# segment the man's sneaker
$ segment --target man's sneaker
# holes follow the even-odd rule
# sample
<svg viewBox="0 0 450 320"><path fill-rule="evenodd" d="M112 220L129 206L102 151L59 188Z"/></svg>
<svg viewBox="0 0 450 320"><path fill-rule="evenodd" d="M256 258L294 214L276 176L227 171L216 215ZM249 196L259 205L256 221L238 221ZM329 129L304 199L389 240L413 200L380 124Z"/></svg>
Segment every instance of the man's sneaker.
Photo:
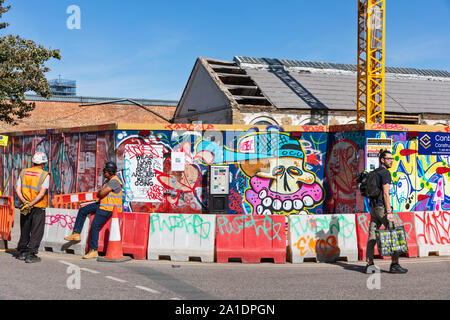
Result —
<svg viewBox="0 0 450 320"><path fill-rule="evenodd" d="M370 274L378 272L380 272L380 268L377 266L373 264L367 264L365 268L365 272L366 274Z"/></svg>
<svg viewBox="0 0 450 320"><path fill-rule="evenodd" d="M18 256L17 255L17 259L22 261L26 259L28 255L28 252L20 252Z"/></svg>
<svg viewBox="0 0 450 320"><path fill-rule="evenodd" d="M38 257L38 256L33 253L31 254L30 254L26 257L25 262L26 263L31 263L40 262L41 260L42 259Z"/></svg>
<svg viewBox="0 0 450 320"><path fill-rule="evenodd" d="M81 241L81 237L79 233L73 232L73 234L64 238L64 240L71 241L77 241L77 242Z"/></svg>
<svg viewBox="0 0 450 320"><path fill-rule="evenodd" d="M393 263L395 264L391 264L389 272L391 273L398 274L403 274L408 272L408 270L402 267L397 263Z"/></svg>
<svg viewBox="0 0 450 320"><path fill-rule="evenodd" d="M98 257L98 251L96 250L90 250L87 254L82 257L84 259L89 259Z"/></svg>

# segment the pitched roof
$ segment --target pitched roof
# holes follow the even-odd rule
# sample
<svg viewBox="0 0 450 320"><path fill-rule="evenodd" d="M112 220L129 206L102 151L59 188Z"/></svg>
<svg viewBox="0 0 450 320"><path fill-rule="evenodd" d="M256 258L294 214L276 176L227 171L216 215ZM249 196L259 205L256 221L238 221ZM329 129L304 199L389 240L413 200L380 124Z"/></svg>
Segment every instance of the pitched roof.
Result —
<svg viewBox="0 0 450 320"><path fill-rule="evenodd" d="M234 61L249 75L259 88L264 96L276 107L280 109L290 108L295 109L325 109L356 110L356 66L342 64L307 62L305 61L242 57L235 57ZM429 70L409 68L398 68L386 67L385 111L396 113L450 113L450 73L442 70Z"/></svg>

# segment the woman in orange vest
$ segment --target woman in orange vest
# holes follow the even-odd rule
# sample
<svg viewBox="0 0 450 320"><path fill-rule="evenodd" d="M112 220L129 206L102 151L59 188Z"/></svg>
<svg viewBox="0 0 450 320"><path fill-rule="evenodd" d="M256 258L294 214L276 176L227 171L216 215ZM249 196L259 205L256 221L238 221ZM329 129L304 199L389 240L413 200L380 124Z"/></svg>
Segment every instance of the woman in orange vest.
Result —
<svg viewBox="0 0 450 320"><path fill-rule="evenodd" d="M107 180L102 187L97 193L97 197L100 201L83 207L79 209L75 223L72 235L64 238L65 240L79 242L81 238L80 234L82 230L85 220L88 214L95 214L94 218L91 225L91 232L89 245L90 251L81 258L86 259L94 258L98 256L98 240L100 230L107 220L111 217L114 206L117 207L118 212L122 212L122 188L123 184L116 175L117 167L114 162L107 162L103 168L103 172Z"/></svg>
<svg viewBox="0 0 450 320"><path fill-rule="evenodd" d="M30 168L22 170L18 179L16 186L16 193L19 199L23 204L21 208L20 225L21 233L17 248L19 252L18 260L23 260L27 263L39 262L41 260L37 255L41 241L43 237L45 228L45 209L48 204L48 200L47 191L49 187L49 177L48 172L44 170L45 165L48 161L46 154L42 152L36 152L32 159L34 166Z"/></svg>

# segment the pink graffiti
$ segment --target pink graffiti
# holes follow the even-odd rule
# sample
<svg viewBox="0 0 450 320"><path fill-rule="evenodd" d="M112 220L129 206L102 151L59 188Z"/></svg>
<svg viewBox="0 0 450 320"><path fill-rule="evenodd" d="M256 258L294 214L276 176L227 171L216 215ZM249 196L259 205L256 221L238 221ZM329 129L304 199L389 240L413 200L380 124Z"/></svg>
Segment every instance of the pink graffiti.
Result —
<svg viewBox="0 0 450 320"><path fill-rule="evenodd" d="M158 152L154 147L153 145L148 144L142 145L144 144L140 144L138 145L126 145L125 147L125 151L129 156L130 154L130 159L131 159L137 156L147 155L151 155L157 158L161 157Z"/></svg>
<svg viewBox="0 0 450 320"><path fill-rule="evenodd" d="M76 217L72 217L68 215L57 214L55 215L46 215L46 221L45 224L51 226L55 224L59 224L62 228L68 228L73 231L73 224L75 223ZM47 219L48 219L50 220L48 222Z"/></svg>

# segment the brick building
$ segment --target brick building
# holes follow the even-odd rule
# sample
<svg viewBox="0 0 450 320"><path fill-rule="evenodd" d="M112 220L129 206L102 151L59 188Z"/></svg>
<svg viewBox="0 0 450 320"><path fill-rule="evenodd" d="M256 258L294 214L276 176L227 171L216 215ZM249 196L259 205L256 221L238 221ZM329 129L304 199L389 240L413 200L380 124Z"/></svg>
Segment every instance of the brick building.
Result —
<svg viewBox="0 0 450 320"><path fill-rule="evenodd" d="M172 117L177 105L178 101L166 100L130 99L103 98L97 97L69 96L52 96L49 100L36 95L27 95L26 101L36 103L35 109L31 112L31 116L20 120L18 125L14 126L3 123L0 126L0 132L11 132L76 127L106 124L118 122L129 123L167 123Z"/></svg>

